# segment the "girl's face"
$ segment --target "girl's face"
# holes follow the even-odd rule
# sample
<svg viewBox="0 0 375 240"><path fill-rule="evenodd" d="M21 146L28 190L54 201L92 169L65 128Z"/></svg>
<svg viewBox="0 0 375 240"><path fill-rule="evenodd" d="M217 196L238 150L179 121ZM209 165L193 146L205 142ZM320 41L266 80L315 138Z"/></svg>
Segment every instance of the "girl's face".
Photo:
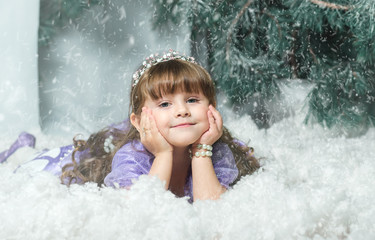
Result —
<svg viewBox="0 0 375 240"><path fill-rule="evenodd" d="M172 145L178 147L184 147L196 142L202 135L205 132L209 129L209 125L207 113L208 111L209 101L203 94L189 93L180 91L176 93L166 95L159 99L155 100L148 98L145 103L144 106L152 110L152 114L156 122L157 127L164 138Z"/></svg>

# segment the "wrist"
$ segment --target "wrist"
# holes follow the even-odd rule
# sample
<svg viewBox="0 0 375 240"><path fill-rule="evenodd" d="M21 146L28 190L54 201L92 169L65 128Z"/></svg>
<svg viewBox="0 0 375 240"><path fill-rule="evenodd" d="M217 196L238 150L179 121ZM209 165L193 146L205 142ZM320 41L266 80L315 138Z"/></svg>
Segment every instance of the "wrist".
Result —
<svg viewBox="0 0 375 240"><path fill-rule="evenodd" d="M191 148L189 150L190 156L191 158L195 157L198 158L200 157L205 158L203 157L210 158L212 155L212 149L213 149L211 145L205 144L193 144Z"/></svg>
<svg viewBox="0 0 375 240"><path fill-rule="evenodd" d="M164 157L171 156L173 155L173 151L161 151L163 152L158 152L154 154L155 158L158 157Z"/></svg>

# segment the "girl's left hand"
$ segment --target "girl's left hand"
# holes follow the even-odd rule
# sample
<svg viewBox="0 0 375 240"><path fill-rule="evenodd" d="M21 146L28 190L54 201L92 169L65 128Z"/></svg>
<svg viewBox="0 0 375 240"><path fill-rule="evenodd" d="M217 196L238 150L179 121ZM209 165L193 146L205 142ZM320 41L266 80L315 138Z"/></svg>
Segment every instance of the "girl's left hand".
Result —
<svg viewBox="0 0 375 240"><path fill-rule="evenodd" d="M209 105L209 109L207 113L209 124L209 129L205 132L202 135L196 142L195 144L206 144L211 145L214 143L222 136L223 132L223 123L222 118L219 112L211 105Z"/></svg>

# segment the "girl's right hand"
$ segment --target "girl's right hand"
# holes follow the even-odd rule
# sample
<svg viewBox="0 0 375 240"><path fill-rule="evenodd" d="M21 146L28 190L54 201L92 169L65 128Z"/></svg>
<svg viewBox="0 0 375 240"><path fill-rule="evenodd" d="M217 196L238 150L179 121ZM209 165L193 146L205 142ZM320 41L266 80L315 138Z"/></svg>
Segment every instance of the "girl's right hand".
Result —
<svg viewBox="0 0 375 240"><path fill-rule="evenodd" d="M140 135L141 143L145 146L148 151L152 153L155 157L160 154L163 153L168 152L172 152L173 148L161 134L158 129L154 118L151 110L143 106L142 110L140 124Z"/></svg>

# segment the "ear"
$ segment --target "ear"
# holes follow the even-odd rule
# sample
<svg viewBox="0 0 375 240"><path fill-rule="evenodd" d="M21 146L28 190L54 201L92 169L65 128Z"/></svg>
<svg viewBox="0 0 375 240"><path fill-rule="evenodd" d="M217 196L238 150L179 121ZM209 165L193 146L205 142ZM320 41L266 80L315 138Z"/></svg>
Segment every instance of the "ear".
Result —
<svg viewBox="0 0 375 240"><path fill-rule="evenodd" d="M135 113L131 113L130 118L131 123L138 131L139 133L140 131L140 119Z"/></svg>

